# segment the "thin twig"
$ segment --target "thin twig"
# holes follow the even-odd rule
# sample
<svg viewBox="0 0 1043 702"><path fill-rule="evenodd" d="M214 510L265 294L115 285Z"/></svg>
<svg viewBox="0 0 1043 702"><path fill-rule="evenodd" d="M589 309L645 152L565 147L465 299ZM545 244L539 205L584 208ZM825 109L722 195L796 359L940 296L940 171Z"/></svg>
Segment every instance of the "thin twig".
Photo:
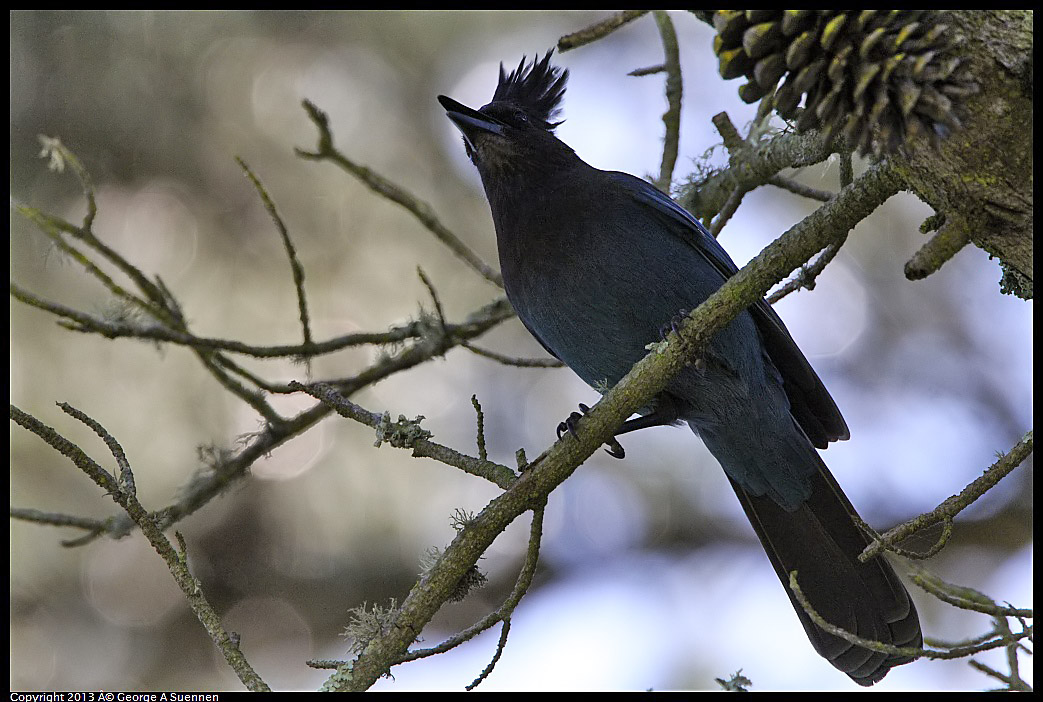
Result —
<svg viewBox="0 0 1043 702"><path fill-rule="evenodd" d="M268 424L276 426L283 424L286 420L266 401L263 392L250 389L231 376L224 368L226 359L216 352L193 348L193 350L204 366L218 382L223 387L249 405L264 418Z"/></svg>
<svg viewBox="0 0 1043 702"><path fill-rule="evenodd" d="M502 279L499 273L482 261L460 238L441 223L431 206L369 168L355 163L335 148L327 115L310 101L304 100L302 105L319 131L318 144L315 151L311 152L298 148L294 150L300 158L317 161L330 161L357 178L374 192L402 206L408 211L463 261L487 280L502 288Z"/></svg>
<svg viewBox="0 0 1043 702"><path fill-rule="evenodd" d="M965 586L959 586L946 582L926 569L918 566L913 569L911 575L914 583L938 599L958 608L991 615L997 617L1033 618L1033 610L1000 605L984 594L972 588Z"/></svg>
<svg viewBox="0 0 1043 702"><path fill-rule="evenodd" d="M83 423L93 430L104 442L115 459L118 470L117 482L128 495L135 496L136 490L131 467L123 449L113 436L106 431L96 420L66 403L58 403L59 407L65 412Z"/></svg>
<svg viewBox="0 0 1043 702"><path fill-rule="evenodd" d="M666 67L665 64L658 64L656 65L635 69L627 73L628 76L635 77L640 77L657 74L666 71Z"/></svg>
<svg viewBox="0 0 1043 702"><path fill-rule="evenodd" d="M1034 689L1026 683L1021 678L1014 675L1006 675L974 659L968 661L969 665L979 671L991 677L998 679L1007 686L1002 691L1017 691L1030 692Z"/></svg>
<svg viewBox="0 0 1043 702"><path fill-rule="evenodd" d="M1006 655L1008 666L1010 672L1005 681L1010 691L1032 691L1031 686L1020 677L1019 649L1031 653L1021 642L1012 642L1006 646ZM1008 636L1012 635L1008 620L1004 616L993 617L998 630ZM1023 628L1025 623L1021 621Z"/></svg>
<svg viewBox="0 0 1043 702"><path fill-rule="evenodd" d="M129 534L133 526L133 522L123 514L103 519L97 519L59 513L46 512L30 508L22 508L10 507L10 517L20 520L61 527L72 527L84 530L86 534L74 539L60 541L63 546L70 547L81 545L83 539L93 540L99 535L107 533L114 538L120 538Z"/></svg>
<svg viewBox="0 0 1043 702"><path fill-rule="evenodd" d="M65 240L63 233L72 235L76 239L83 241L101 243L75 226L58 217L46 214L30 207L20 206L16 209L49 237L58 249L81 265L89 275L98 280L115 298L141 310L152 317L166 318L165 310L157 304L151 304L126 290L81 251ZM139 271L137 278L143 278ZM126 263L127 267L134 268L130 264Z"/></svg>
<svg viewBox="0 0 1043 702"><path fill-rule="evenodd" d="M469 342L463 342L462 346L477 355L485 357L505 365L520 367L541 368L560 368L565 366L560 360L554 358L522 358L509 356L479 347Z"/></svg>
<svg viewBox="0 0 1043 702"><path fill-rule="evenodd" d="M133 281L147 298L162 308L163 298L162 291L154 284L136 267L131 264L117 252L102 242L93 234L92 226L98 210L93 187L89 173L76 156L56 138L50 140L49 148L54 152L60 153L62 158L72 165L75 174L81 183L87 203L88 211L81 226L77 227L70 225L65 231L88 244L118 268ZM41 140L46 138L41 136Z"/></svg>
<svg viewBox="0 0 1043 702"><path fill-rule="evenodd" d="M832 144L817 132L780 134L767 141L736 150L727 145L743 142L740 136L737 143L729 133L737 134L733 127L729 130L726 124L715 118L714 122L720 132L723 125L727 132L721 132L729 153L729 167L706 172L691 179L681 190L678 202L699 219L705 221L710 220L722 210L726 202L736 189L748 191L763 184L783 170L801 165L805 166L820 162L828 158L832 152Z"/></svg>
<svg viewBox="0 0 1043 702"><path fill-rule="evenodd" d="M647 13L649 10L626 10L618 12L611 17L577 32L561 37L558 41L557 47L559 51L564 52L593 42L606 36L625 24Z"/></svg>
<svg viewBox="0 0 1043 702"><path fill-rule="evenodd" d="M450 448L432 441L422 435L415 435L407 439L403 433L403 439L399 444L392 440L392 445L412 449L414 456L432 458L476 476L484 478L504 489L514 483L517 477L510 468L490 461L468 456ZM306 393L318 399L342 416L379 430L386 425L388 414L383 414L371 412L352 402L339 393L335 387L326 383L317 383L306 385L294 381L290 384L293 389Z"/></svg>
<svg viewBox="0 0 1043 702"><path fill-rule="evenodd" d="M683 84L682 80L677 37L672 20L666 10L655 10L653 13L660 33L665 55L664 68L666 75L665 88L668 108L662 117L665 127L664 143L660 173L656 183L657 187L665 193L669 193L678 153Z"/></svg>
<svg viewBox="0 0 1043 702"><path fill-rule="evenodd" d="M1003 478L1020 465L1032 453L1033 433L1031 429L1022 439L985 471L983 475L971 482L958 494L950 497L933 510L895 527L887 532L867 547L859 557L863 561L870 559L889 547L900 542L911 535L931 525L951 519L983 495Z"/></svg>
<svg viewBox="0 0 1043 702"><path fill-rule="evenodd" d="M962 217L956 214L947 214L937 231L905 264L904 271L906 278L910 280L920 280L940 269L943 264L950 260L966 246L971 240L970 224Z"/></svg>
<svg viewBox="0 0 1043 702"><path fill-rule="evenodd" d="M135 495L124 487L110 474L76 445L28 413L10 404L11 419L42 439L53 448L68 458L124 509L163 559L175 580L184 593L193 611L242 683L251 691L271 691L267 685L254 670L222 626L219 617L207 600L199 583L188 569L187 563L170 544L153 517L140 503ZM84 422L100 435L112 452L118 463L127 459L115 438L96 421L77 409L63 403L60 407L72 416Z"/></svg>
<svg viewBox="0 0 1043 702"><path fill-rule="evenodd" d="M832 198L834 193L821 189L815 188L783 176L776 175L767 180L767 184L775 186L801 196L821 202L825 202Z"/></svg>
<svg viewBox="0 0 1043 702"><path fill-rule="evenodd" d="M710 234L716 238L718 238L725 225L737 210L748 190L741 188L736 188L727 199L717 216L713 221L709 229Z"/></svg>
<svg viewBox="0 0 1043 702"><path fill-rule="evenodd" d="M65 328L83 333L95 333L109 339L134 338L146 341L162 342L194 348L223 351L263 359L294 357L312 357L333 353L353 346L394 344L424 336L424 325L416 320L381 332L355 332L308 344L276 345L269 346L248 344L233 340L196 336L189 332L153 324L147 325L132 319L117 321L103 320L66 306L43 299L11 282L10 293L15 299L69 321ZM514 316L505 298L500 298L487 307L498 323ZM454 337L466 331L466 325L448 324L447 333Z"/></svg>
<svg viewBox="0 0 1043 702"><path fill-rule="evenodd" d="M717 213L709 229L710 233L717 239L728 220L734 215L746 193L752 189L753 185L745 183L736 183ZM717 129L729 154L730 161L734 167L733 158L747 149L746 143L742 138L725 111L714 116L711 120Z"/></svg>
<svg viewBox="0 0 1043 702"><path fill-rule="evenodd" d="M480 634L511 615L530 587L537 566L541 542L545 504L533 509L533 514L525 560L510 595L496 611L490 613L473 625L435 646L429 648L410 651L403 656L400 662L407 662L443 653L456 647Z"/></svg>
<svg viewBox="0 0 1043 702"><path fill-rule="evenodd" d="M816 625L831 634L868 650L885 653L889 655L916 658L942 659L942 660L966 657L973 654L1002 647L1032 636L1032 626L1026 627L1024 631L994 638L969 646L958 646L943 651L904 646L896 646L858 636L826 620L814 610L799 586L797 570L789 573L789 587L804 610Z"/></svg>
<svg viewBox="0 0 1043 702"><path fill-rule="evenodd" d="M846 235L841 240L826 247L814 262L801 267L796 275L765 298L769 304L774 304L789 294L803 288L810 290L814 289L817 277L835 257L847 239Z"/></svg>
<svg viewBox="0 0 1043 702"><path fill-rule="evenodd" d="M417 271L418 275L428 291L433 303L439 323L442 334L448 334L448 326L442 305L436 290L433 284L419 265Z"/></svg>
<svg viewBox="0 0 1043 702"><path fill-rule="evenodd" d="M476 440L479 460L487 461L488 459L484 429L484 414L480 404L476 395L472 395L471 401L476 413L477 431L477 436Z"/></svg>
<svg viewBox="0 0 1043 702"><path fill-rule="evenodd" d="M304 270L299 260L288 230L273 201L263 184L241 157L236 155L235 159L256 189L265 207L279 232L291 266L293 280L298 300L299 316L303 332L303 342L306 346L312 343L312 339L307 302L304 286Z"/></svg>
<svg viewBox="0 0 1043 702"><path fill-rule="evenodd" d="M511 619L507 617L502 619L502 625L500 634L494 655L490 662L475 680L465 687L466 691L471 691L475 688L489 676L500 658L506 643L510 629Z"/></svg>
<svg viewBox="0 0 1043 702"><path fill-rule="evenodd" d="M995 628L984 633L958 641L945 640L935 637L924 637L924 644L933 648L940 649L965 648L971 646L975 646L992 639L1000 633Z"/></svg>

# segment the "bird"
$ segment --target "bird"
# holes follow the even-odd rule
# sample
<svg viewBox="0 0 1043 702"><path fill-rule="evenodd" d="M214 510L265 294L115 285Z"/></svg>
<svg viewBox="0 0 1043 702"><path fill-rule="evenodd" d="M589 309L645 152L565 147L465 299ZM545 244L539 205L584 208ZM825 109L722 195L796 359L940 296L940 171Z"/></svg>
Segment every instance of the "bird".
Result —
<svg viewBox="0 0 1043 702"><path fill-rule="evenodd" d="M593 168L555 135L569 72L551 63L553 49L506 72L502 63L492 101L476 110L440 94L437 99L462 136L465 152L478 170L492 216L504 289L525 329L550 353L592 387L604 389L617 383L684 314L698 306L738 270L725 250L697 219L652 184L630 174ZM789 587L789 573L796 569L799 584L813 609L828 622L860 637L900 647L922 647L922 632L914 602L888 561L880 555L860 563L858 556L871 542L853 518L858 515L818 453L828 442L849 439L849 429L836 404L772 307L762 298L715 335L696 361L687 365L637 417L627 420L616 434L660 425L687 424L721 465L816 651L860 686L876 684L895 666L910 662L916 656L873 651L823 630L812 620ZM558 429L574 430L582 415L574 412ZM755 645L771 647L770 632L757 632ZM623 454L614 439L610 453Z"/></svg>

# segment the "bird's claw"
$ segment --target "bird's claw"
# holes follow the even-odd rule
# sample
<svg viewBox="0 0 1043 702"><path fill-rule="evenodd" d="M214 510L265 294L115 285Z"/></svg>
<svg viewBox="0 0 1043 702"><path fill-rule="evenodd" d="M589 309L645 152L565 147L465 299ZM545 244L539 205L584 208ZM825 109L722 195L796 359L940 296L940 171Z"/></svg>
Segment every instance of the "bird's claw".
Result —
<svg viewBox="0 0 1043 702"><path fill-rule="evenodd" d="M666 323L659 328L660 340L665 341L670 332L678 333L681 325L691 310L682 309Z"/></svg>
<svg viewBox="0 0 1043 702"><path fill-rule="evenodd" d="M625 451L618 441L618 440L613 437L605 443L607 447L604 451L614 458L619 459L625 458Z"/></svg>
<svg viewBox="0 0 1043 702"><path fill-rule="evenodd" d="M559 440L566 431L571 435L575 437L576 436L575 425L582 416L579 412L572 412L568 417L557 426L557 437Z"/></svg>
<svg viewBox="0 0 1043 702"><path fill-rule="evenodd" d="M563 434L567 432L575 437L576 433L575 427L577 423L590 409L587 405L580 403L579 405L580 412L573 412L563 421L558 425L556 431L559 441ZM605 442L606 446L606 453L615 458L620 459L625 458L625 450L614 437Z"/></svg>
<svg viewBox="0 0 1043 702"><path fill-rule="evenodd" d="M660 327L659 332L661 341L665 341L670 332L679 333L679 329L690 312L691 311L682 309L665 324ZM690 362L699 373L704 373L706 366L705 360L701 357L697 357Z"/></svg>

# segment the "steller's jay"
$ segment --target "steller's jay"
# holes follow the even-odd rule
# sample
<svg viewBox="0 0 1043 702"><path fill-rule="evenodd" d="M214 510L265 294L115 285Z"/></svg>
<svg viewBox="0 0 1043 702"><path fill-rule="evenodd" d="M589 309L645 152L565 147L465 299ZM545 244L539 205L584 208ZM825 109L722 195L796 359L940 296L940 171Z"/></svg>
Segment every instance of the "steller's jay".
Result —
<svg viewBox="0 0 1043 702"><path fill-rule="evenodd" d="M437 99L463 135L466 152L480 173L495 225L500 265L506 293L524 326L544 347L592 386L611 386L620 380L677 318L700 304L738 270L726 252L694 217L649 183L625 173L601 171L588 165L552 133L569 73L550 64L551 52L506 74L501 63L499 81L491 102L477 111L442 95ZM824 631L811 620L787 586L792 569L812 606L827 621L864 638L900 646L922 646L922 634L913 601L887 561L880 556L861 564L857 557L870 542L851 518L857 514L815 449L849 436L848 428L835 403L771 307L761 299L717 334L697 362L686 367L638 418L627 421L617 433L645 427L686 422L721 464L817 652L860 685L871 685L911 658L870 651Z"/></svg>

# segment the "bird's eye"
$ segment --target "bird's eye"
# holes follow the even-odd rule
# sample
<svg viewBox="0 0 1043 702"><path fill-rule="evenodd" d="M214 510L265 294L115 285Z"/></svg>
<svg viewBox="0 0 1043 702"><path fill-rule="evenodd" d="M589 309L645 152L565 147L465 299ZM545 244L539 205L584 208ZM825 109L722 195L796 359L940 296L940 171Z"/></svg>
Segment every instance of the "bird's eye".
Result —
<svg viewBox="0 0 1043 702"><path fill-rule="evenodd" d="M529 123L529 116L523 111L519 110L515 112L514 116L517 122L524 124Z"/></svg>

